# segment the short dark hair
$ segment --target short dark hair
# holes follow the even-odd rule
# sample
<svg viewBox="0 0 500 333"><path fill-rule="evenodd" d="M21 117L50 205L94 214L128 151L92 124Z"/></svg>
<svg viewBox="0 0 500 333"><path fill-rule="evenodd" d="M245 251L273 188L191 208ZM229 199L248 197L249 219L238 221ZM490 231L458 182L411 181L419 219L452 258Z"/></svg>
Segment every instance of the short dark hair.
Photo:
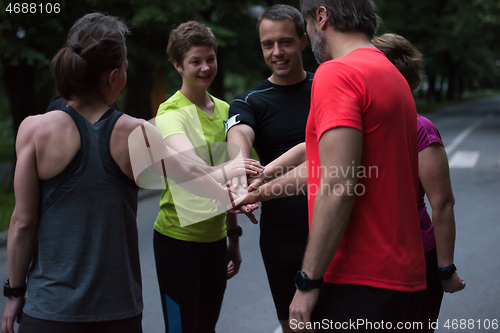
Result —
<svg viewBox="0 0 500 333"><path fill-rule="evenodd" d="M51 62L50 67L56 82L56 87L60 95L67 100L71 100L73 96L87 94L99 95L102 76L107 71L120 68L125 58L126 49L125 42L126 37L129 33L129 29L124 22L117 18L99 13L92 13L84 16L75 22L69 32L65 46L59 50Z"/></svg>
<svg viewBox="0 0 500 333"><path fill-rule="evenodd" d="M217 42L215 36L209 27L201 23L194 21L189 21L181 24L170 33L167 49L167 54L170 56L169 61L172 63L176 62L181 66L187 52L194 46L206 46L213 47L215 52L217 52Z"/></svg>
<svg viewBox="0 0 500 333"><path fill-rule="evenodd" d="M297 34L300 39L305 33L304 19L299 10L292 6L283 4L278 4L270 7L265 10L259 17L257 23L257 33L259 33L260 26L263 19L267 19L272 21L276 21L281 20L287 18L291 19L294 23Z"/></svg>
<svg viewBox="0 0 500 333"><path fill-rule="evenodd" d="M371 39L374 35L379 22L379 18L376 12L375 6L372 0L300 0L301 12L305 18L316 18L316 11L321 5L327 9L329 23L336 29L342 32L358 31L366 34Z"/></svg>
<svg viewBox="0 0 500 333"><path fill-rule="evenodd" d="M387 33L381 36L378 36L372 39L372 43L385 54L388 59L390 60L406 79L411 89L414 90L421 84L423 76L424 70L423 58L422 53L417 50L410 42L403 37L399 35L391 33Z"/></svg>

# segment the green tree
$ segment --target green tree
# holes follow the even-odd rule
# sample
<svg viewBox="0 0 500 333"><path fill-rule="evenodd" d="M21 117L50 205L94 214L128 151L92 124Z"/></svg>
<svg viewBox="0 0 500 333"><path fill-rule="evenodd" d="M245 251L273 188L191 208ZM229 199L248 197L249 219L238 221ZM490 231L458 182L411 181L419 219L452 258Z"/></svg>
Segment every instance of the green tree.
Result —
<svg viewBox="0 0 500 333"><path fill-rule="evenodd" d="M440 80L441 89L446 81L448 87L446 97L450 99L460 97L465 88L473 88L481 82L490 86L495 83L499 75L498 67L494 63L500 57L496 40L500 27L500 6L497 0L430 0L397 2L385 0L378 0L376 3L383 22L378 30L379 34L387 32L393 32L404 36L418 47L424 54L429 87L428 92L428 98L439 101L441 97L441 91L435 89L436 81Z"/></svg>
<svg viewBox="0 0 500 333"><path fill-rule="evenodd" d="M223 0L198 0L170 1L148 0L144 1L132 0L121 1L113 0L104 2L95 0L83 0L63 15L43 24L25 29L25 37L21 39L16 37L16 26L10 27L5 10L0 11L0 63L2 67L4 84L7 89L16 131L22 119L29 115L43 112L55 91L53 81L48 70L50 61L60 47L64 44L67 32L76 19L89 12L95 11L104 12L124 19L132 29L132 35L128 38L129 76L126 96L119 101L119 107L132 115L148 119L152 117L152 108L150 95L154 82L157 73L165 73L166 90L171 94L180 87L180 78L178 74L168 62L165 50L170 32L174 26L189 20L197 20L210 26L218 39L219 47L219 74L212 86L212 93L221 98L226 98L226 88L224 78L238 73L241 77L255 77L255 68L261 69L263 64L258 46L258 40L255 35L255 20L248 15L248 8L255 3L248 0L237 1ZM237 92L231 90L230 95Z"/></svg>

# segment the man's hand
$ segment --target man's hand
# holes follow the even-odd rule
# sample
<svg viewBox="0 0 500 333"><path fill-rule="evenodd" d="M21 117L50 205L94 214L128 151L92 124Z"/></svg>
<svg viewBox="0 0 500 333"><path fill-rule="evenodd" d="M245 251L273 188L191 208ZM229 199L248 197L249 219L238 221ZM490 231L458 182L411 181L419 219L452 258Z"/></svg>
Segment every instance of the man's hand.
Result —
<svg viewBox="0 0 500 333"><path fill-rule="evenodd" d="M24 306L25 302L25 298L26 297L22 296L17 298L13 297L9 297L3 316L3 319L1 328L3 333L14 333L14 322L20 323L22 315L22 310Z"/></svg>
<svg viewBox="0 0 500 333"><path fill-rule="evenodd" d="M452 293L463 290L466 286L465 281L460 278L457 272L455 272L450 278L446 280L442 280L442 284L444 292Z"/></svg>
<svg viewBox="0 0 500 333"><path fill-rule="evenodd" d="M306 329L307 323L311 322L311 315L315 307L318 300L320 288L304 291L297 290L290 306L289 323L290 327L297 327L292 331L297 332L306 332L313 333L317 330ZM311 327L313 326L311 323Z"/></svg>
<svg viewBox="0 0 500 333"><path fill-rule="evenodd" d="M250 176L248 177L249 181L248 190L250 192L257 190L264 182L266 179L266 177L264 173L259 174L261 175L255 176Z"/></svg>

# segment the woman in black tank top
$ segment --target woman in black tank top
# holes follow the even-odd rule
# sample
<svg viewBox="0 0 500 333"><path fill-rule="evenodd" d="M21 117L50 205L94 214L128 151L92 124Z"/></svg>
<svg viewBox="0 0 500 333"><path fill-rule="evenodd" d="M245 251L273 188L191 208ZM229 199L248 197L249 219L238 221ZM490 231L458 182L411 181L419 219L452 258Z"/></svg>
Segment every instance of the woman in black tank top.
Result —
<svg viewBox="0 0 500 333"><path fill-rule="evenodd" d="M127 55L125 39L129 32L127 26L117 18L93 12L80 18L69 31L67 42L50 63L59 94L69 106L39 115L26 118L19 128L16 149L18 157L14 183L16 203L9 230L8 247L9 278L5 285L5 293L9 297L2 321L2 332L13 333L14 321L20 322L19 332L84 333L142 332L142 292L136 219L138 187L134 181L137 177L131 165L128 142L129 136L138 127L147 137L143 138L148 146L156 137L163 144L162 136L151 125L110 108L126 83ZM229 202L229 193L202 169L187 161L179 159L163 145L162 162L174 180L194 179L188 189L199 195Z"/></svg>

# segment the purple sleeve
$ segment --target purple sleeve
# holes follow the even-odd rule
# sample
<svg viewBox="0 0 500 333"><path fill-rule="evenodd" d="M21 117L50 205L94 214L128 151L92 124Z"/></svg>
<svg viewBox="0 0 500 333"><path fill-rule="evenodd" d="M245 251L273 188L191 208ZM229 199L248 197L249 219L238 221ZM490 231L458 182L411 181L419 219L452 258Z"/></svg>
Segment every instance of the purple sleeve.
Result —
<svg viewBox="0 0 500 333"><path fill-rule="evenodd" d="M418 144L418 150L419 152L433 143L438 143L444 146L439 132L432 122L426 118L420 115L417 115L417 122Z"/></svg>

